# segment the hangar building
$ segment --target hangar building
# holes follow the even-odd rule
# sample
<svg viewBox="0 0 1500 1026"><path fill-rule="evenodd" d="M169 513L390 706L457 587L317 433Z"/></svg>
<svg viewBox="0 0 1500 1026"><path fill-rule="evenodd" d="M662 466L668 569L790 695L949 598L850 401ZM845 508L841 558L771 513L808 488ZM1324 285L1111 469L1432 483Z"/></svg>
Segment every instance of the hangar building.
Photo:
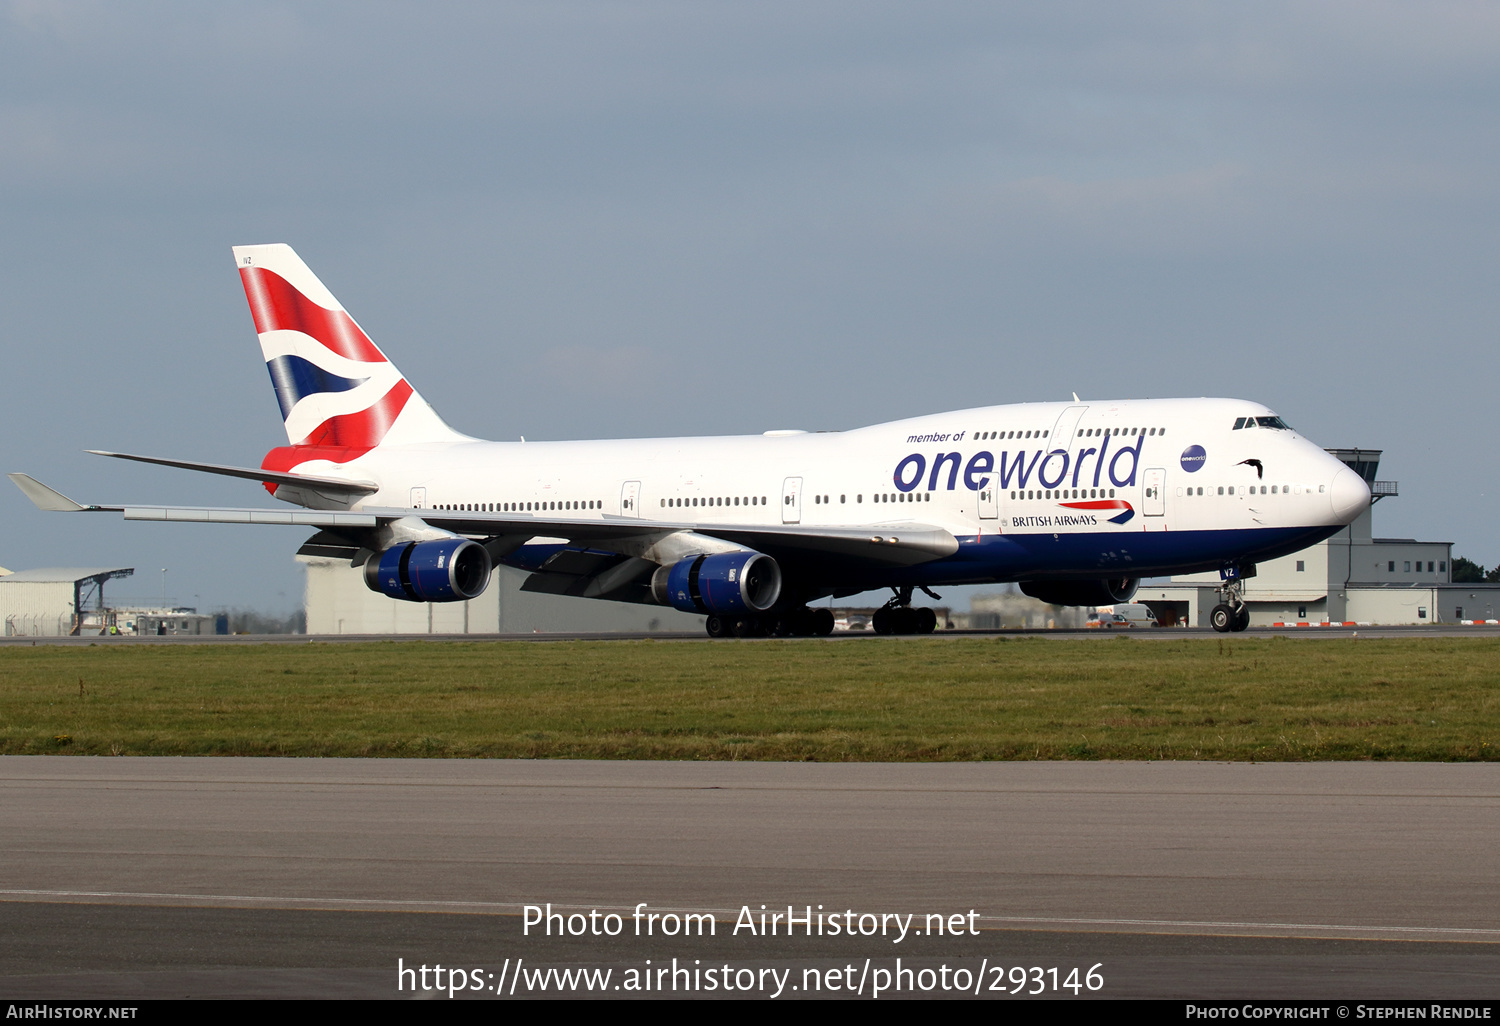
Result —
<svg viewBox="0 0 1500 1026"><path fill-rule="evenodd" d="M0 577L0 622L5 636L60 636L107 633L114 624L113 611L104 605L103 588L106 581L132 576L134 568L47 568L8 573Z"/></svg>

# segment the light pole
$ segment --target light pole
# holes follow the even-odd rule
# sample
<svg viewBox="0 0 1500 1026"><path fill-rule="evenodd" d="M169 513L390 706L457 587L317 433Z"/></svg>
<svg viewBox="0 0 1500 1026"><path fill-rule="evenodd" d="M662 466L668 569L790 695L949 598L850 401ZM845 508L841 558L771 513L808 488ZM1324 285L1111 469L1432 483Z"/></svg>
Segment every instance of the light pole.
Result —
<svg viewBox="0 0 1500 1026"><path fill-rule="evenodd" d="M167 568L162 568L160 572L162 576L162 605L164 612L167 606L167 597L166 582Z"/></svg>

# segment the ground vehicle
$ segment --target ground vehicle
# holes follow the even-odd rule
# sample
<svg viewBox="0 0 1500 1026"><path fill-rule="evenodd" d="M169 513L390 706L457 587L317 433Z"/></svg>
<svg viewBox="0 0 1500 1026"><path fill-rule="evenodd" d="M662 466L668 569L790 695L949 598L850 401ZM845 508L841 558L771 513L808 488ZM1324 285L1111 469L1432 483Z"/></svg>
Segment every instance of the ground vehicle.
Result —
<svg viewBox="0 0 1500 1026"><path fill-rule="evenodd" d="M1117 628L1156 627L1160 626L1156 615L1147 605L1139 603L1129 603L1116 605L1110 621L1104 626Z"/></svg>

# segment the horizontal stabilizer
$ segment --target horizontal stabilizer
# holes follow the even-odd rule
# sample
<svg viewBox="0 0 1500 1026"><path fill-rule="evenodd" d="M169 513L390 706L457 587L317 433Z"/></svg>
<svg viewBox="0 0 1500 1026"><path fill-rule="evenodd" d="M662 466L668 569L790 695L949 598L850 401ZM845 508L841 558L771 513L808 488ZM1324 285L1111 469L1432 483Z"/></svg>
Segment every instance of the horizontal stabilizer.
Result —
<svg viewBox="0 0 1500 1026"><path fill-rule="evenodd" d="M91 454L250 480L260 482L310 487L320 491L359 495L371 494L379 490L379 485L373 482L342 479L250 468L94 450L86 450Z"/></svg>
<svg viewBox="0 0 1500 1026"><path fill-rule="evenodd" d="M45 511L83 511L91 508L80 504L29 476L22 473L11 473L7 475L38 508Z"/></svg>

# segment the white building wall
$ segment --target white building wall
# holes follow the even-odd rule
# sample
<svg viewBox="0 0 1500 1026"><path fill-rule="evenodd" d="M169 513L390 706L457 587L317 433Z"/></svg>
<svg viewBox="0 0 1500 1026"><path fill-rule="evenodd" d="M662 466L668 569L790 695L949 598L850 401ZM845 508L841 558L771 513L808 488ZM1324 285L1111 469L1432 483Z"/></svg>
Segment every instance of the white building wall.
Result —
<svg viewBox="0 0 1500 1026"><path fill-rule="evenodd" d="M1347 619L1360 623L1396 625L1401 624L1428 624L1440 622L1439 590L1434 588L1368 588L1350 589Z"/></svg>
<svg viewBox="0 0 1500 1026"><path fill-rule="evenodd" d="M369 590L363 582L362 568L351 568L347 560L298 556L298 561L306 565L306 600L307 630L309 634L430 634L492 633L497 630L498 616L497 589L491 585L479 598L464 602L442 603L414 603L393 599Z"/></svg>
<svg viewBox="0 0 1500 1026"><path fill-rule="evenodd" d="M0 578L0 623L6 636L65 636L71 632L74 618L75 585L70 582L11 582Z"/></svg>

